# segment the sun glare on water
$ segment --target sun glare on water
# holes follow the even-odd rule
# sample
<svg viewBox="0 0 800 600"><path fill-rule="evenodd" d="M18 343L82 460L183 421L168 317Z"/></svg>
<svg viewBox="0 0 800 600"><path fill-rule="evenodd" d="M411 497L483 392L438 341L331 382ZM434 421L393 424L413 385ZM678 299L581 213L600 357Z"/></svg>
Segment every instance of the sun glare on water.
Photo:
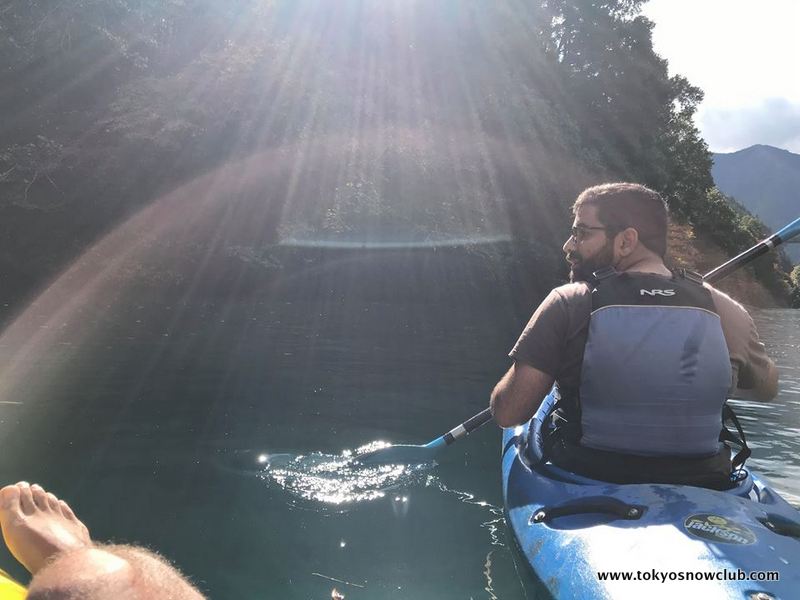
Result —
<svg viewBox="0 0 800 600"><path fill-rule="evenodd" d="M385 497L388 491L421 482L423 474L430 469L431 464L389 464L366 466L353 459L357 455L389 446L384 442L372 442L353 451L346 451L339 455L316 453L295 456L283 454L273 458L266 454L259 455L256 460L263 468L260 477L269 484L274 485L303 500L336 506L379 499Z"/></svg>

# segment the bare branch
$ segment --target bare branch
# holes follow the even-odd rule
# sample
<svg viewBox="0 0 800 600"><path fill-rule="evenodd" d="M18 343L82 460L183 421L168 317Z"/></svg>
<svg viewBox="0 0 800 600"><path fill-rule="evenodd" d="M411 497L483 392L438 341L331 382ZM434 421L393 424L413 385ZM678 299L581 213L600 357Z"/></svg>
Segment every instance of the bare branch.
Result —
<svg viewBox="0 0 800 600"><path fill-rule="evenodd" d="M0 175L0 182L5 181L10 174L15 170L16 170L18 165L14 165L8 170L1 174Z"/></svg>
<svg viewBox="0 0 800 600"><path fill-rule="evenodd" d="M50 174L45 173L45 176L47 179L51 184L58 192L63 194L62 190L58 187L49 175Z"/></svg>
<svg viewBox="0 0 800 600"><path fill-rule="evenodd" d="M28 193L30 188L37 179L39 175L38 171L37 171L31 181L29 182L24 191L24 195L23 202L27 204L28 197Z"/></svg>

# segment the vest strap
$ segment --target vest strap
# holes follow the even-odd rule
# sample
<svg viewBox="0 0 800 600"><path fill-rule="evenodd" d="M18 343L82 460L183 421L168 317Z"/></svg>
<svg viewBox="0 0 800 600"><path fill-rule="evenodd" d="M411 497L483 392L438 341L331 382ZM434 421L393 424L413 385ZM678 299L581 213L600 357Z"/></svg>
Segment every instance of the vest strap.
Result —
<svg viewBox="0 0 800 600"><path fill-rule="evenodd" d="M694 271L686 269L680 269L678 272L681 277L686 280L690 281L694 283L702 286L704 280L702 275Z"/></svg>
<svg viewBox="0 0 800 600"><path fill-rule="evenodd" d="M599 282L612 276L617 275L616 269L612 266L608 266L593 272L592 276L595 282Z"/></svg>
<svg viewBox="0 0 800 600"><path fill-rule="evenodd" d="M731 460L734 471L735 470L741 469L752 453L751 449L747 445L745 433L738 418L728 403L724 403L722 413L722 428L719 439L722 442L732 443L740 447L739 451ZM725 421L730 421L736 429L738 436L729 430L725 425Z"/></svg>

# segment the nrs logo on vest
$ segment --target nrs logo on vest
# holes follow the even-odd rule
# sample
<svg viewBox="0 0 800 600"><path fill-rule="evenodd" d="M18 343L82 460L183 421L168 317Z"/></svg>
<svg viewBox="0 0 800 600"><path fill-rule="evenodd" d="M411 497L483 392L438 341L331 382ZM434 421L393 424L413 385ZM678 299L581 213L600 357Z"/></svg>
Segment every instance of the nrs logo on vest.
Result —
<svg viewBox="0 0 800 600"><path fill-rule="evenodd" d="M677 292L673 289L668 289L664 290L660 289L654 289L650 290L642 289L641 288L640 293L641 296L646 295L653 297L658 295L661 296L674 296Z"/></svg>

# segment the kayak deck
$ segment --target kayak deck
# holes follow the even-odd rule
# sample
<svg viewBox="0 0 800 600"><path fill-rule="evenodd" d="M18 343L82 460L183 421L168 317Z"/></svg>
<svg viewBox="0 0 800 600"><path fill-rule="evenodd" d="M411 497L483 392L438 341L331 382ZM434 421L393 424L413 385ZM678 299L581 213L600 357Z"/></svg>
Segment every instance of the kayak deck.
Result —
<svg viewBox="0 0 800 600"><path fill-rule="evenodd" d="M685 592L701 592L703 598L737 598L755 600L796 597L800 586L800 514L759 478L751 474L735 491L723 492L687 486L659 484L612 484L583 478L548 465L531 467L524 455L528 427L523 426L503 432L503 489L508 522L528 563L550 593L557 598L634 598L671 596ZM779 581L766 581L776 576L765 572L777 572Z"/></svg>

